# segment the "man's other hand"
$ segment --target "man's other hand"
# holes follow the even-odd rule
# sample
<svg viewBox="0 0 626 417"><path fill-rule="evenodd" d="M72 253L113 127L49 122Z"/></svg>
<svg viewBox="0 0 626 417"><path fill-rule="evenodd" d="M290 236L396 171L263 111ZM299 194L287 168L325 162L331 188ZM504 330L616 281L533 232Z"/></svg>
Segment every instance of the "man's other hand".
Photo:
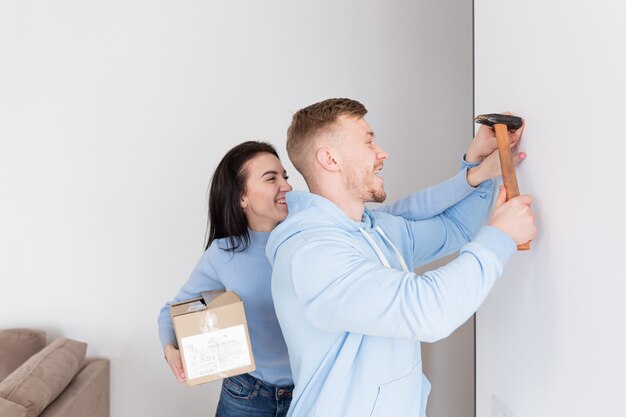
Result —
<svg viewBox="0 0 626 417"><path fill-rule="evenodd" d="M535 223L535 215L531 208L532 198L530 195L521 195L506 202L506 190L504 186L500 186L500 191L489 224L500 229L507 234L519 245L523 244L535 239L537 231Z"/></svg>

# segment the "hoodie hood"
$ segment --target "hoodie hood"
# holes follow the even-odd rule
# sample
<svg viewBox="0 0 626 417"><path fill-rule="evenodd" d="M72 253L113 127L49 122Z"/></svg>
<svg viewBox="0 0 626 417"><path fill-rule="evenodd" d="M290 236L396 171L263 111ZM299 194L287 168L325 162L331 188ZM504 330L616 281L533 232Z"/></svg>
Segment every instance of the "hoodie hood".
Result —
<svg viewBox="0 0 626 417"><path fill-rule="evenodd" d="M319 195L308 192L298 191L291 191L286 194L286 200L289 211L288 217L271 232L266 248L266 254L271 264L273 265L276 252L281 244L297 233L314 228L330 228L335 230L339 229L351 233L360 234L360 228L368 231L377 227L377 221L369 209L365 208L361 222L356 222L348 217L342 210L329 200Z"/></svg>

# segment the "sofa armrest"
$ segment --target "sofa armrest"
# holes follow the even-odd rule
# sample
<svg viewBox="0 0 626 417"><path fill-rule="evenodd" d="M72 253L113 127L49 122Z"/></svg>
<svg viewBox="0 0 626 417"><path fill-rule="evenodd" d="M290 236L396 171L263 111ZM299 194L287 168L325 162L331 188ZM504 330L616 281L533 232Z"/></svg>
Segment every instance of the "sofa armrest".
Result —
<svg viewBox="0 0 626 417"><path fill-rule="evenodd" d="M91 359L86 361L85 365L63 392L40 414L40 417L110 417L110 363L108 359Z"/></svg>

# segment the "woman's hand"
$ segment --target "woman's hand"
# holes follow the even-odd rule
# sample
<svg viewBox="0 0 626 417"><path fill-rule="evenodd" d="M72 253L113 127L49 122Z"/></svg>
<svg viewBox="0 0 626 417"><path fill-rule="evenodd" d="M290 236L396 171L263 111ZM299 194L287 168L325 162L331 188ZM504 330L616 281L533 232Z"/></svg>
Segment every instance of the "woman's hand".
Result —
<svg viewBox="0 0 626 417"><path fill-rule="evenodd" d="M183 383L186 379L186 377L183 369L181 357L180 352L173 344L169 344L164 348L164 352L166 360L178 382Z"/></svg>

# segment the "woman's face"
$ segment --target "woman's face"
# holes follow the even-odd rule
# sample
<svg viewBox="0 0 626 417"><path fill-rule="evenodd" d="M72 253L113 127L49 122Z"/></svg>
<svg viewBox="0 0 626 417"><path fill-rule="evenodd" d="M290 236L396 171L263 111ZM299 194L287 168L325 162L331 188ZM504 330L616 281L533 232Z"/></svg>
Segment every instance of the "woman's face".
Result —
<svg viewBox="0 0 626 417"><path fill-rule="evenodd" d="M247 162L243 168L246 173L245 191L241 199L241 204L247 219L249 228L254 231L272 231L278 223L284 220L288 213L284 195L293 189L288 182L286 172L279 159L270 153L261 153Z"/></svg>

